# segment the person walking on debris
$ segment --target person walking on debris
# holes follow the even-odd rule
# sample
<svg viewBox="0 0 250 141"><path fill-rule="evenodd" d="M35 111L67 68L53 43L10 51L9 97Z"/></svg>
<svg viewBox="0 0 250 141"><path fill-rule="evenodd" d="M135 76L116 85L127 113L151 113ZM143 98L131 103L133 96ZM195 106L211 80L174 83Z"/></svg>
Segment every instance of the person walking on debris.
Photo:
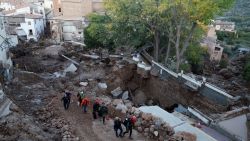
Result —
<svg viewBox="0 0 250 141"><path fill-rule="evenodd" d="M129 132L129 138L132 139L134 138L131 137L132 133L133 127L136 121L136 117L135 116L131 116L127 118L126 117L123 123L126 128L126 130L123 134L124 137L125 135L125 134Z"/></svg>
<svg viewBox="0 0 250 141"><path fill-rule="evenodd" d="M61 100L62 102L63 100L64 109L67 110L69 108L70 100L66 95L64 95Z"/></svg>
<svg viewBox="0 0 250 141"><path fill-rule="evenodd" d="M73 94L69 93L71 92L65 91L65 95L68 99L69 100L69 104L70 104L71 99L71 95ZM69 105L68 105L68 106L69 106Z"/></svg>
<svg viewBox="0 0 250 141"><path fill-rule="evenodd" d="M105 124L105 119L108 114L108 109L106 105L105 107L105 103L102 103L101 107L99 108L99 112L98 113L99 117L102 117L103 124Z"/></svg>
<svg viewBox="0 0 250 141"><path fill-rule="evenodd" d="M116 136L117 137L123 137L123 134L122 123L121 119L119 117L115 117L114 124L114 128ZM119 136L118 134L118 130L120 130Z"/></svg>
<svg viewBox="0 0 250 141"><path fill-rule="evenodd" d="M88 98L86 97L82 99L81 105L83 109L83 112L86 113L87 113L87 106L88 106L90 102Z"/></svg>
<svg viewBox="0 0 250 141"><path fill-rule="evenodd" d="M96 100L94 104L93 105L93 118L96 119L97 119L97 113L100 108L100 104L99 100Z"/></svg>
<svg viewBox="0 0 250 141"><path fill-rule="evenodd" d="M78 100L78 106L80 106L82 101L82 100L85 96L83 91L81 91L77 94Z"/></svg>

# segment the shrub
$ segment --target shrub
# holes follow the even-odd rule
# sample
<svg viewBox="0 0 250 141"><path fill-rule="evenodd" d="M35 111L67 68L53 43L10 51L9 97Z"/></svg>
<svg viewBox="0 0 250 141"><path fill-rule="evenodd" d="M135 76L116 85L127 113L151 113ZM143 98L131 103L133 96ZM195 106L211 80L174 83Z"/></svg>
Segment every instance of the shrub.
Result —
<svg viewBox="0 0 250 141"><path fill-rule="evenodd" d="M191 66L189 64L185 63L186 64L181 64L180 66L180 70L183 70L185 72L190 72L191 68Z"/></svg>

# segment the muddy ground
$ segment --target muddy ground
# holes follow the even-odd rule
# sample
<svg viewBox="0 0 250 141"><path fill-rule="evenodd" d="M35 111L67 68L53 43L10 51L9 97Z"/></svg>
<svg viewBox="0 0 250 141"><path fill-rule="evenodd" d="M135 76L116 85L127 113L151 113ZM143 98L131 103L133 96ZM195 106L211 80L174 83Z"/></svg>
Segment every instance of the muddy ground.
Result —
<svg viewBox="0 0 250 141"><path fill-rule="evenodd" d="M104 61L86 58L82 54L88 53L93 51L86 50L78 46L64 45L64 47L59 46L41 47L34 45L17 48L13 50L13 61L15 66L14 71L13 80L6 86L5 91L7 95L13 102L16 106L13 113L4 119L0 119L0 130L5 132L0 132L0 139L7 140L70 140L93 141L128 140L127 136L121 139L116 138L113 129L113 122L111 117L104 126L99 120L93 120L91 116L91 107L86 115L81 110L77 105L76 95L80 90L84 90L87 95L93 102L96 97L103 99L111 99L111 91L120 86L124 90L128 90L130 94L130 98L136 106L145 104L152 105L158 105L164 108L168 107L176 103L179 103L185 106L192 106L207 114L217 114L227 111L226 107L218 105L198 95L194 92L185 89L173 80L162 80L152 76L148 79L144 79L136 73L136 64L130 63L124 60L116 58L111 60L108 64ZM59 74L73 62L59 56L62 53L80 64L77 68L77 72L69 72L64 76L60 77L54 74ZM69 110L65 111L62 104L61 99L66 89L73 94L71 104ZM150 140L134 130L133 136L135 140ZM124 117L124 115L111 109L109 117L119 116ZM108 89L102 89L97 86L99 82L107 83ZM78 84L81 82L88 82L87 87Z"/></svg>
<svg viewBox="0 0 250 141"><path fill-rule="evenodd" d="M77 106L77 100L76 95L80 90L84 90L88 96L92 99L91 104L92 104L95 97L103 97L104 95L108 95L108 91L123 83L120 79L113 81L114 75L111 79L113 66L122 60L112 60L109 66L99 60L83 59L78 59L69 53L69 57L72 58L81 63L76 72L72 73L67 73L65 77L56 77L53 73L62 71L71 64L71 62L59 56L62 51L67 52L67 49L57 49L54 47L41 49L33 46L29 47L13 49L13 60L15 65L13 79L6 87L5 90L6 95L15 103L17 110L13 110L12 114L0 120L0 128L2 132L0 134L1 140L72 140L91 141L130 140L126 137L120 139L115 136L113 129L113 120L110 118L104 126L100 120L93 120L90 106L87 114L83 113L80 107ZM65 111L62 104L61 99L64 93L64 90L68 90L73 94L69 110ZM133 136L134 140L150 140L135 131L134 131ZM103 90L98 87L98 82L106 82L110 84L107 90ZM78 84L83 81L88 82L88 86L85 87ZM115 114L110 110L111 117L118 115L121 116L119 113ZM81 53L85 53L83 50Z"/></svg>

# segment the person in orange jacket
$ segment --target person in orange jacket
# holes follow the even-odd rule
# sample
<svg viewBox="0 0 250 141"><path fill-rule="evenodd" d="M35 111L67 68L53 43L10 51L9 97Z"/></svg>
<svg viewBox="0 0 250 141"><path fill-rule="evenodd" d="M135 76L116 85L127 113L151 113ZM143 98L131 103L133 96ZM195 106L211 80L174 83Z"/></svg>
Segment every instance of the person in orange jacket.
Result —
<svg viewBox="0 0 250 141"><path fill-rule="evenodd" d="M87 111L87 106L88 106L90 102L88 98L86 97L82 99L81 105L83 109L83 112L86 113Z"/></svg>

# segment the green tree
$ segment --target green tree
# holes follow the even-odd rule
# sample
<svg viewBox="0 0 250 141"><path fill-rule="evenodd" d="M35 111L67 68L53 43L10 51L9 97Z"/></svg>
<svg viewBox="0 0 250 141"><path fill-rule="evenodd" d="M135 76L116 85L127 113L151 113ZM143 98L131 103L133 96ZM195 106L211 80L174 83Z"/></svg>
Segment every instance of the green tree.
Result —
<svg viewBox="0 0 250 141"><path fill-rule="evenodd" d="M246 63L244 70L243 76L245 80L250 81L250 60L248 60L248 63Z"/></svg>
<svg viewBox="0 0 250 141"><path fill-rule="evenodd" d="M107 14L111 19L112 23L112 31L113 37L115 44L120 45L126 45L134 47L142 46L148 42L154 47L154 59L158 62L160 57L164 52L165 56L165 61L169 59L171 49L175 49L176 67L176 71L179 71L180 64L184 62L185 58L185 53L187 49L191 43L197 43L200 39L201 36L195 36L199 33L199 29L202 29L203 26L209 24L210 21L215 15L220 14L226 9L231 6L234 0L183 0L179 1L175 0L106 0L105 3Z"/></svg>
<svg viewBox="0 0 250 141"><path fill-rule="evenodd" d="M202 60L203 60L203 56L205 53L205 49L204 49L197 44L193 45L189 45L191 46L187 49L186 54L187 60L191 63L189 64L194 64L196 65L201 64Z"/></svg>
<svg viewBox="0 0 250 141"><path fill-rule="evenodd" d="M186 53L186 57L188 61L191 66L191 68L192 72L197 74L201 73L203 65L204 57L203 57L206 53L205 49L203 48L198 44L191 44L189 48L187 49Z"/></svg>
<svg viewBox="0 0 250 141"><path fill-rule="evenodd" d="M112 39L109 26L110 26L109 20L108 16L104 15L99 15L95 13L88 15L87 17L90 22L90 23L87 28L85 28L84 33L85 41L85 45L86 43L87 47L107 47L112 46Z"/></svg>

